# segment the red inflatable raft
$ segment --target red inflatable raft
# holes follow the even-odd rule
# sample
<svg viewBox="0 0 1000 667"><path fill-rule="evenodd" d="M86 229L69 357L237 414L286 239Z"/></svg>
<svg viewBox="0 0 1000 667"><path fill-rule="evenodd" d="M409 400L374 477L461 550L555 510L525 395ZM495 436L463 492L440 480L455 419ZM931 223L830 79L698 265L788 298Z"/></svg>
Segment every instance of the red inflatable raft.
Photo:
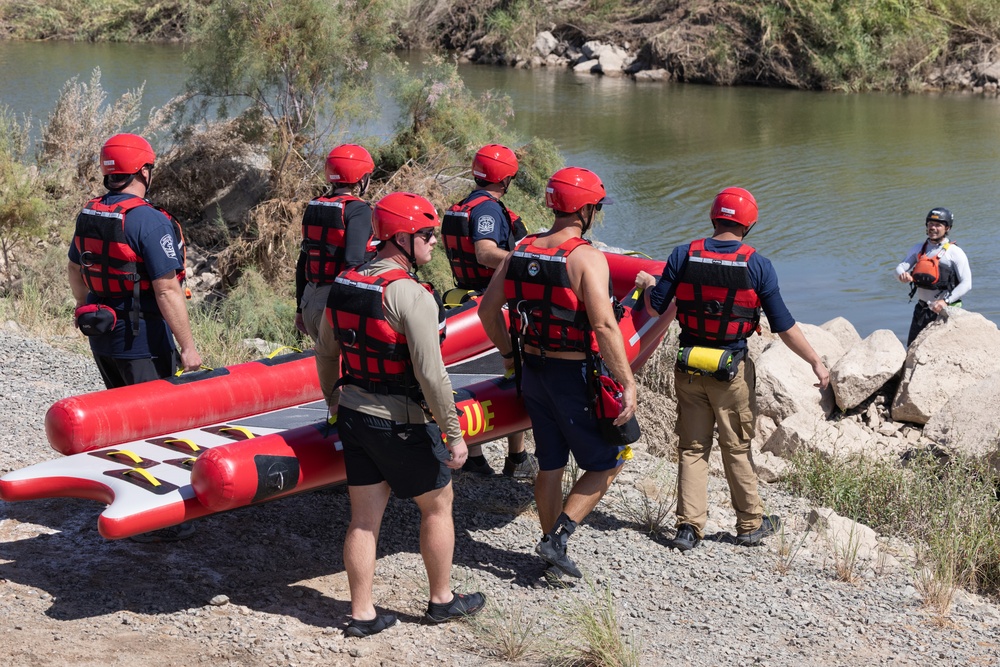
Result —
<svg viewBox="0 0 1000 667"><path fill-rule="evenodd" d="M172 378L66 398L55 403L45 415L45 428L51 446L60 453L70 455L117 444L239 418L322 399L312 352L283 355L224 368L187 374ZM448 311L447 336L441 349L447 365L476 357L492 347L478 320L478 299ZM623 298L633 286L636 273L642 269L659 276L664 263L634 256L606 252L616 297Z"/></svg>

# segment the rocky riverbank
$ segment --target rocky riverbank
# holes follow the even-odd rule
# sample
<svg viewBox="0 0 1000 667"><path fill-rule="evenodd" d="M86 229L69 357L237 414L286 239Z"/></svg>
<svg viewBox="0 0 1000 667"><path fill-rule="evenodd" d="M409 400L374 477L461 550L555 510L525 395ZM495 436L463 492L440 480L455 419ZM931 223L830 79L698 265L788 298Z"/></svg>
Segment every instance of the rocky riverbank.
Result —
<svg viewBox="0 0 1000 667"><path fill-rule="evenodd" d="M541 586L541 563L531 551L538 535L529 484L505 479L456 478L456 589L485 591L491 603L480 624L420 625L426 597L417 537L417 513L412 503L391 500L381 538L376 590L377 603L401 615L401 625L366 641L345 638L341 631L349 605L341 551L349 508L346 495L338 490L319 491L199 520L194 538L171 546L104 541L96 532L97 503L66 498L0 505L0 612L5 616L4 658L7 665L371 665L502 664L501 640L523 626L532 643L515 664L551 664L551 658L585 644L575 619L581 606L597 610L610 598L623 636L635 640L640 664L752 665L983 665L1000 661L1000 607L990 600L960 592L947 618L926 608L914 583L912 551L906 544L875 535L765 483L762 492L769 511L784 516L787 529L758 549L732 544L733 515L723 477L711 478L709 540L683 555L637 526L636 508L670 504L674 468L669 456L673 407L668 350L652 360L642 380L640 407L645 435L611 493L573 538L573 554L588 576L587 583L564 589ZM52 458L41 426L45 409L58 398L101 388L90 360L23 336L11 322L0 331L1 412L0 473ZM845 562L843 536L847 530L866 539L852 563ZM501 465L502 447L486 447L495 467Z"/></svg>
<svg viewBox="0 0 1000 667"><path fill-rule="evenodd" d="M461 51L460 61L529 69L548 67L570 69L577 74L632 78L638 82L669 81L720 84L729 84L734 82L721 79L708 62L704 43L693 49L689 39L678 37L657 46L650 42L612 41L605 39L587 39L574 31L556 31L561 37L548 29L537 33L530 50L498 51L492 44L488 47L474 45ZM995 97L1000 90L1000 59L966 59L928 68L919 85L924 92L961 92Z"/></svg>

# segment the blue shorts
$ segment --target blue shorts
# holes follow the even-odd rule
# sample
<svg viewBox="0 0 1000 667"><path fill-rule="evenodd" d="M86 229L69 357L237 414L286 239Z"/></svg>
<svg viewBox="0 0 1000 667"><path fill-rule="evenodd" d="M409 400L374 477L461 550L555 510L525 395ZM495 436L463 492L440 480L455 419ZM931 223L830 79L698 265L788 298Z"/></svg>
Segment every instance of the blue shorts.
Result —
<svg viewBox="0 0 1000 667"><path fill-rule="evenodd" d="M443 462L448 459L450 453L443 442L440 430L435 423L419 424L401 423L363 413L344 407L339 407L337 421L339 434L343 447L348 486L363 486L387 482L393 493L399 498L411 498L447 486L451 480L451 471Z"/></svg>
<svg viewBox="0 0 1000 667"><path fill-rule="evenodd" d="M532 424L540 470L546 471L559 469L567 465L570 452L574 457L578 466L585 471L603 471L612 469L622 464L618 457L625 447L610 445L601 436L588 394L586 382L586 361L544 358L534 355L525 355L522 377L522 391L525 405Z"/></svg>

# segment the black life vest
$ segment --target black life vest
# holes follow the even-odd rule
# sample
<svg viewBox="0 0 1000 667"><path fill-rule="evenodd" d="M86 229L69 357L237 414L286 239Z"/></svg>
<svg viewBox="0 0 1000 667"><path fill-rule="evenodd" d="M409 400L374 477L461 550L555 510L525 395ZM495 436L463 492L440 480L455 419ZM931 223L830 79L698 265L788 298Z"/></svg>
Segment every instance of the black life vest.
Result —
<svg viewBox="0 0 1000 667"><path fill-rule="evenodd" d="M349 268L333 281L325 313L340 344L342 383L358 386L372 393L403 395L419 400L423 395L415 376L405 335L394 330L385 319L384 290L396 280L415 280L413 275L401 269L395 269L373 276L368 276ZM438 305L440 341L445 339L445 313L439 297L431 285L421 283L434 297Z"/></svg>
<svg viewBox="0 0 1000 667"><path fill-rule="evenodd" d="M331 197L319 197L312 200L307 207L303 217L301 251L306 255L305 276L307 281L321 285L328 285L345 269L346 237L345 210L351 201L366 202L352 195L339 195ZM364 261L372 260L377 249L373 234L367 241Z"/></svg>
<svg viewBox="0 0 1000 667"><path fill-rule="evenodd" d="M937 252L931 256L926 255L929 242L925 240L911 273L915 285L921 288L939 291L950 291L959 284L958 277L950 264L941 264L940 259L942 254L951 246L951 242L943 244Z"/></svg>
<svg viewBox="0 0 1000 667"><path fill-rule="evenodd" d="M727 253L714 252L705 249L705 238L691 242L684 270L676 286L677 319L687 334L708 342L728 343L748 338L757 328L760 320L761 302L751 283L748 262L755 249L743 243L735 252Z"/></svg>
<svg viewBox="0 0 1000 667"><path fill-rule="evenodd" d="M148 206L162 212L172 224L178 243L177 251L182 268L177 274L178 281L183 282L185 276L186 252L182 230L177 221L164 210L154 206L141 197L135 196L116 204L105 204L100 196L89 201L77 218L73 242L80 254L82 275L89 289L100 299L133 297L137 308L140 291L151 290L151 282L142 257L129 245L125 233L125 219L128 212L139 207Z"/></svg>
<svg viewBox="0 0 1000 667"><path fill-rule="evenodd" d="M541 248L531 244L538 235L532 235L523 240L514 250L510 258L504 283L504 294L508 305L512 338L543 351L558 352L572 351L597 353L598 349L596 339L591 329L584 302L572 290L567 269L568 256L577 248L590 242L580 238L572 238L553 248Z"/></svg>
<svg viewBox="0 0 1000 667"><path fill-rule="evenodd" d="M470 290L485 290L495 270L480 264L477 259L470 226L472 209L491 199L499 204L510 230L504 250L511 251L518 241L526 236L527 231L519 216L511 211L500 201L488 195L482 195L454 205L445 212L442 221L442 237L455 282L459 288Z"/></svg>

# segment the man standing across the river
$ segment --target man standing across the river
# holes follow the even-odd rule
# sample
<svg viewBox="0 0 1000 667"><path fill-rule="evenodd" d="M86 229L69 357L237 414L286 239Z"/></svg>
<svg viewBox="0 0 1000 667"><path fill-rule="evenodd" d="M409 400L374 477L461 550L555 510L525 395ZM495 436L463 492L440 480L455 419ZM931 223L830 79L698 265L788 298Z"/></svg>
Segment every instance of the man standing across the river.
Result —
<svg viewBox="0 0 1000 667"><path fill-rule="evenodd" d="M954 217L948 209L939 207L928 212L925 222L927 239L913 246L904 261L897 265L895 272L899 281L911 284L911 298L915 293L919 300L915 306L907 341L908 347L926 326L937 319L942 310L948 306L961 307L961 298L972 288L972 275L968 260L963 250L949 240L948 235L954 223Z"/></svg>
<svg viewBox="0 0 1000 667"><path fill-rule="evenodd" d="M747 353L746 339L757 330L762 309L772 329L793 352L810 364L822 391L829 383L828 371L793 319L781 298L777 277L770 261L742 241L757 221L758 209L753 195L745 189L730 187L717 194L711 209L714 236L674 248L658 282L649 273L639 272L635 285L644 290L645 307L652 317L664 313L675 299L676 316L681 326L675 384L678 403L678 473L677 530L672 546L684 552L701 542L707 519L707 485L713 434L717 427L723 464L736 516L737 544L756 545L779 529L781 519L777 515L764 516L750 446L756 422L755 368Z"/></svg>
<svg viewBox="0 0 1000 667"><path fill-rule="evenodd" d="M534 550L560 573L579 578L582 573L567 553L567 542L580 523L598 504L623 466L624 447L607 443L601 436L588 391L588 368L598 353L623 388L622 410L614 425L625 424L633 415L636 404L636 385L627 358L609 290L609 269L606 257L584 239L602 206L611 202L599 177L587 169L568 167L555 172L546 185L546 205L554 211L554 222L549 231L527 237L504 260L482 298L479 313L485 330L505 360L505 366L512 369L517 349L524 364L520 372L525 406L532 423L540 469L535 481L535 498L543 537ZM562 477L571 452L583 473L563 501ZM501 309L507 303L511 324L509 335Z"/></svg>

